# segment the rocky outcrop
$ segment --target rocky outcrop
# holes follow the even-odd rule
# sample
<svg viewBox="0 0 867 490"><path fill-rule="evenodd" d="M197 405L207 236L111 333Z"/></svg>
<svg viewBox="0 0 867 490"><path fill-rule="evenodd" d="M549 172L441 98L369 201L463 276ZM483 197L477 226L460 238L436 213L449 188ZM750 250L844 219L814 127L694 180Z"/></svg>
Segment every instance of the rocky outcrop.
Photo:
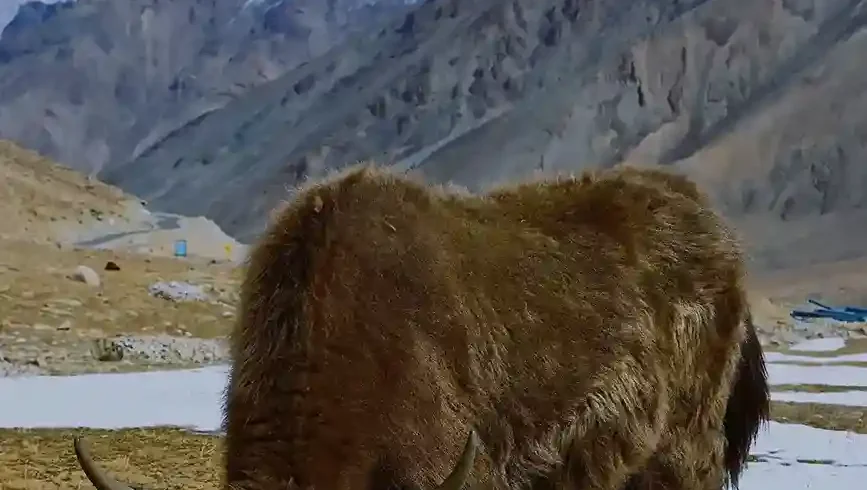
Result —
<svg viewBox="0 0 867 490"><path fill-rule="evenodd" d="M402 0L389 0L373 3L367 0L174 0L170 2L154 0L80 0L50 4L31 2L23 5L0 39L0 138L10 139L83 171L94 173L116 162L127 162L152 143L174 130L302 64L324 53L356 31L366 29L406 7Z"/></svg>

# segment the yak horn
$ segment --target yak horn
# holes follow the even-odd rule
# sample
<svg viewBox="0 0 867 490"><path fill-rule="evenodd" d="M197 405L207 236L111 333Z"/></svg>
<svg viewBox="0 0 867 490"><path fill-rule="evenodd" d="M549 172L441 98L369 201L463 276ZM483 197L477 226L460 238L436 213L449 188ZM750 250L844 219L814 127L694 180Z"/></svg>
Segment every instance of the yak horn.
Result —
<svg viewBox="0 0 867 490"><path fill-rule="evenodd" d="M474 463L478 442L478 437L474 429L470 429L470 431L462 453L453 470L435 490L461 490L466 482Z"/></svg>
<svg viewBox="0 0 867 490"><path fill-rule="evenodd" d="M74 437L74 448L77 459L84 473L97 490L133 490L132 488L115 480L108 475L94 463L87 445L78 437Z"/></svg>
<svg viewBox="0 0 867 490"><path fill-rule="evenodd" d="M130 487L121 483L107 475L104 471L95 464L86 445L79 437L74 437L74 448L78 462L85 474L97 490L134 490ZM473 465L478 442L477 434L471 429L462 453L453 470L435 490L461 490L466 482Z"/></svg>

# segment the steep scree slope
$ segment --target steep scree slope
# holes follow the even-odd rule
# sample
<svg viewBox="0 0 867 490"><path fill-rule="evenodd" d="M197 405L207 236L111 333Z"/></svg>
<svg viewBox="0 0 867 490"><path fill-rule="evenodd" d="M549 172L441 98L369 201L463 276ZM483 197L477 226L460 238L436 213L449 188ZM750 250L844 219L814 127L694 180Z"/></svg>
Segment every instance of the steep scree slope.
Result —
<svg viewBox="0 0 867 490"><path fill-rule="evenodd" d="M405 9L404 0L171 0L78 0L47 5L37 1L25 4L4 31L0 43L0 135L85 172L96 172L116 162L126 162L156 140L205 113L221 107L256 86L275 79L296 66L329 50L356 30L368 28Z"/></svg>
<svg viewBox="0 0 867 490"><path fill-rule="evenodd" d="M287 187L361 159L371 158L421 172L434 181L452 180L476 188L539 171L562 172L622 161L676 165L708 184L725 211L745 227L757 263L772 268L819 260L837 260L860 254L867 242L867 232L839 231L842 224L863 222L867 179L865 157L867 69L857 60L867 47L863 27L867 18L864 0L639 0L627 3L596 0L433 0L422 4L389 27L350 39L338 48L199 119L159 141L128 164L104 172L105 178L150 199L157 207L211 216L229 231L249 240L261 229L273 204L287 196ZM827 236L836 229L845 245L827 246ZM801 247L795 256L786 251L794 245Z"/></svg>

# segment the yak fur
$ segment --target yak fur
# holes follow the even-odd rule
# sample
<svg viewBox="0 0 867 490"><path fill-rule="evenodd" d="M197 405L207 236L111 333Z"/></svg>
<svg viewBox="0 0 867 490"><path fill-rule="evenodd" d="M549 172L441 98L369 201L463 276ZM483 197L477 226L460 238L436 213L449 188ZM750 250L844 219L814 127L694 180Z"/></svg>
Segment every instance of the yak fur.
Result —
<svg viewBox="0 0 867 490"><path fill-rule="evenodd" d="M750 319L744 285L744 264L738 243L695 185L684 177L655 170L627 168L507 186L479 195L457 194L363 164L302 190L278 214L251 253L232 339L233 362L225 404L226 487L239 489L422 490L435 487L454 465L472 427L481 443L467 487L502 490L523 488L585 490L719 490L739 476L759 427L768 417L769 396L763 355Z"/></svg>

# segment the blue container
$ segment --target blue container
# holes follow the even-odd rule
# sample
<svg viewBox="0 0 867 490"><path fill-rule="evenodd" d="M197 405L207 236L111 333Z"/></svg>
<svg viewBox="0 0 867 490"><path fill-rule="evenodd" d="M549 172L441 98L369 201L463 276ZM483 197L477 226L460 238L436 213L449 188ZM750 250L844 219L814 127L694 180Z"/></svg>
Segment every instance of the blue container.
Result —
<svg viewBox="0 0 867 490"><path fill-rule="evenodd" d="M174 244L174 255L177 257L187 257L187 240L177 240Z"/></svg>

